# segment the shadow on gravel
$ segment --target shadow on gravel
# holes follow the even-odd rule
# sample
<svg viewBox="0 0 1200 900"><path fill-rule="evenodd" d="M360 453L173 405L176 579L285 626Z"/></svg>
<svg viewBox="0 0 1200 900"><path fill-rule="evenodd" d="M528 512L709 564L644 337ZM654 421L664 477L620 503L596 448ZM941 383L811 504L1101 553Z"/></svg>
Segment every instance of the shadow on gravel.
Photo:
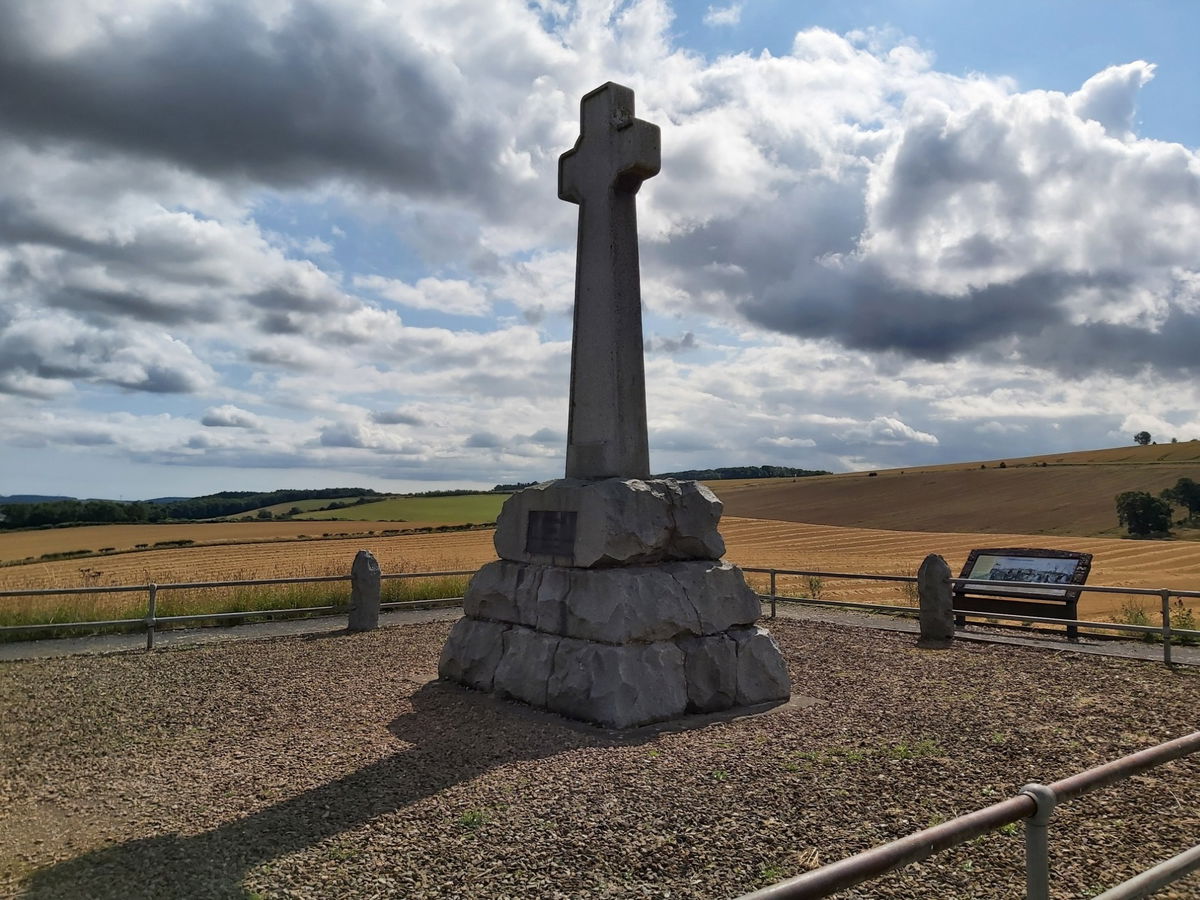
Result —
<svg viewBox="0 0 1200 900"><path fill-rule="evenodd" d="M569 749L631 743L651 737L613 734L570 726L563 720L436 681L422 687L411 698L414 710L388 725L393 734L413 747L250 816L192 837L171 835L130 841L39 870L24 883L24 896L37 899L86 898L98 900L139 897L173 900L248 897L241 883L250 869L286 854L303 849L506 763L548 757Z"/></svg>

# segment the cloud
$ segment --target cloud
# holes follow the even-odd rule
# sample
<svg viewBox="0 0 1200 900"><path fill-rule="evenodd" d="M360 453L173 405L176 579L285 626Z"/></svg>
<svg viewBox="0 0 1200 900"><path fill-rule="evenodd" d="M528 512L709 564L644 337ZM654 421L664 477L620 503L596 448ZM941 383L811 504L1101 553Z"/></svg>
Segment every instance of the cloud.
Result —
<svg viewBox="0 0 1200 900"><path fill-rule="evenodd" d="M690 331L686 331L678 338L671 338L658 336L645 340L645 353L660 353L675 354L696 349L697 345L695 334Z"/></svg>
<svg viewBox="0 0 1200 900"><path fill-rule="evenodd" d="M119 17L102 6L72 6L74 40L53 35L62 21L53 4L14 2L0 7L0 81L25 86L0 100L0 122L17 134L55 137L173 161L211 177L247 177L282 187L342 175L426 195L478 190L486 174L478 157L497 155L504 143L497 115L490 120L458 106L461 73L450 58L408 25L423 18L427 37L456 30L449 14L415 3L400 17L359 4L306 2L284 5L260 3L146 4ZM495 40L508 46L513 61L526 56L533 67L546 52L536 46L537 32L526 25L533 14L510 2L490 18Z"/></svg>
<svg viewBox="0 0 1200 900"><path fill-rule="evenodd" d="M1110 67L1087 80L1080 89L1069 97L1070 108L1080 117L1098 122L1110 136L1123 139L1132 136L1137 92L1154 77L1155 65L1139 60L1128 64Z"/></svg>
<svg viewBox="0 0 1200 900"><path fill-rule="evenodd" d="M133 325L118 329L103 329L80 321L61 312L39 312L19 304L0 325L0 388L28 396L50 397L68 390L72 384L109 384L129 391L153 393L197 393L209 388L216 380L212 368L194 355L188 345L156 329Z"/></svg>
<svg viewBox="0 0 1200 900"><path fill-rule="evenodd" d="M376 411L371 413L371 420L377 424L384 425L403 425L418 426L423 424L423 420L419 417L398 409Z"/></svg>
<svg viewBox="0 0 1200 900"><path fill-rule="evenodd" d="M207 409L200 420L202 425L210 427L221 427L255 429L260 428L262 423L260 418L249 412L232 405L224 405Z"/></svg>
<svg viewBox="0 0 1200 900"><path fill-rule="evenodd" d="M736 2L724 7L718 7L710 5L703 16L702 20L704 24L712 27L737 25L740 21L743 3Z"/></svg>
<svg viewBox="0 0 1200 900"><path fill-rule="evenodd" d="M326 447L349 448L365 448L367 445L360 429L353 425L345 423L327 426L321 429L319 441L321 446Z"/></svg>
<svg viewBox="0 0 1200 900"><path fill-rule="evenodd" d="M475 286L466 281L424 278L411 285L399 280L372 275L355 277L354 282L356 287L372 291L397 304L416 309L438 310L445 313L468 316L484 316L491 310L485 295Z"/></svg>
<svg viewBox="0 0 1200 900"><path fill-rule="evenodd" d="M945 75L915 43L889 34L801 30L784 53L705 55L674 44L670 7L659 0L551 5L413 0L404 12L342 0L114 3L17 0L0 6L0 81L18 87L0 97L0 430L14 441L53 443L62 435L110 434L93 452L183 466L298 466L379 476L527 480L558 471L564 438L577 209L556 199L556 159L577 137L579 95L612 77L637 89L638 115L663 126L663 171L638 193L648 382L656 470L763 461L823 468L1013 453L1017 446L1117 439L1134 412L1183 435L1196 418L1200 296L1200 163L1194 150L1136 135L1136 103L1156 67L1140 60L1099 71L1072 93L1019 89L1009 79ZM735 25L740 3L710 6L709 25ZM194 394L186 415L155 419L177 394Z"/></svg>
<svg viewBox="0 0 1200 900"><path fill-rule="evenodd" d="M496 434L488 432L477 432L468 436L465 443L466 447L485 449L494 449L502 447L506 444L505 440Z"/></svg>
<svg viewBox="0 0 1200 900"><path fill-rule="evenodd" d="M882 445L890 445L914 443L935 445L939 442L936 436L913 428L897 418L888 416L881 416L861 425L845 429L836 435L840 439L853 442L864 442Z"/></svg>

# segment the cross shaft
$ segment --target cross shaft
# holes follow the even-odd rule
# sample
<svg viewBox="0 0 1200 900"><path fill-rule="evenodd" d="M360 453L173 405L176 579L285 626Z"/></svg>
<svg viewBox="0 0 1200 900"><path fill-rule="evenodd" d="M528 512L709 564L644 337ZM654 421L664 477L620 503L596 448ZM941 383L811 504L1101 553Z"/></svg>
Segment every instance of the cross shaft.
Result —
<svg viewBox="0 0 1200 900"><path fill-rule="evenodd" d="M660 129L634 117L634 91L610 82L585 95L581 102L581 133L573 149L561 155L559 163L559 198L579 205L576 276L566 474L570 478L650 477L635 196L643 181L660 171Z"/></svg>

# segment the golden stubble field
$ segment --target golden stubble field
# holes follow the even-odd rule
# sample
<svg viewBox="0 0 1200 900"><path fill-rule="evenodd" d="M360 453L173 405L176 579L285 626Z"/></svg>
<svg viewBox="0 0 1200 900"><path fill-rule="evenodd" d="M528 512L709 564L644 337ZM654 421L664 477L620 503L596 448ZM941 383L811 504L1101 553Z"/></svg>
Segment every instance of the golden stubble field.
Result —
<svg viewBox="0 0 1200 900"><path fill-rule="evenodd" d="M199 544L270 541L337 534L361 534L372 530L377 534L385 529L410 529L433 526L437 523L405 522L277 521L256 522L205 522L164 524L100 525L0 533L0 561L11 561L74 550L98 551L105 548L123 551L168 540L191 540Z"/></svg>
<svg viewBox="0 0 1200 900"><path fill-rule="evenodd" d="M940 553L957 574L971 548L1033 546L1084 551L1095 555L1090 584L1200 590L1200 543L1132 541L1119 539L905 531L853 528L726 516L722 523L728 559L742 566L885 574L913 574L927 553ZM392 536L374 535L314 541L289 541L162 549L0 568L0 589L158 583L346 574L358 549L370 549L385 572L474 569L495 557L491 529L460 532ZM821 585L824 597L865 602L903 602L904 594L896 585L826 578ZM1123 596L1083 595L1079 610L1084 617L1108 618L1121 607ZM780 592L808 593L804 578L780 579ZM254 523L243 523L229 528L253 527Z"/></svg>

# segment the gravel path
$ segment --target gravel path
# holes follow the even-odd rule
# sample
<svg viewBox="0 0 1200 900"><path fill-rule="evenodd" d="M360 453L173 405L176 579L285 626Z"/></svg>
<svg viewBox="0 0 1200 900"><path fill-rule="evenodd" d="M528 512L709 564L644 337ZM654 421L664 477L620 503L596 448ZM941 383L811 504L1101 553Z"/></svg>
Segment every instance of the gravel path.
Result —
<svg viewBox="0 0 1200 900"><path fill-rule="evenodd" d="M820 701L699 728L621 738L431 681L448 623L432 622L372 632L245 641L157 652L0 663L0 893L38 898L729 897L1007 797L1029 780L1049 781L1195 729L1200 673L1145 663L967 642L941 653L917 652L910 635L783 619L771 623L789 662L797 693ZM1056 812L1051 834L1055 897L1086 897L1197 842L1200 831L1200 760L1191 758L1071 803ZM994 834L844 896L1010 898L1023 892L1020 835ZM1199 876L1160 896L1200 897Z"/></svg>

